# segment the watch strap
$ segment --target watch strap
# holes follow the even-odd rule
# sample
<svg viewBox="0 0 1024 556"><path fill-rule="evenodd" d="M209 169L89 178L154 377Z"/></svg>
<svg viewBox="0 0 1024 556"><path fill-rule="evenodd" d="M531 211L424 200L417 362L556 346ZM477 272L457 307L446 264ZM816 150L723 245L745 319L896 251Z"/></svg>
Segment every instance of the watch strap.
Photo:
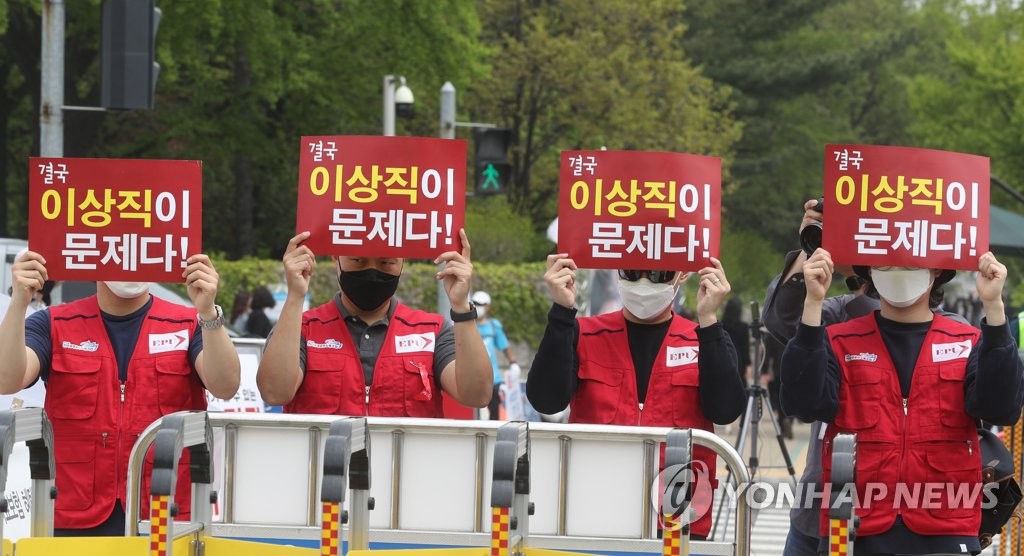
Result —
<svg viewBox="0 0 1024 556"><path fill-rule="evenodd" d="M470 310L466 312L462 313L456 313L453 308L450 311L450 316L452 321L456 323L461 322L476 320L478 315L476 306L470 302Z"/></svg>

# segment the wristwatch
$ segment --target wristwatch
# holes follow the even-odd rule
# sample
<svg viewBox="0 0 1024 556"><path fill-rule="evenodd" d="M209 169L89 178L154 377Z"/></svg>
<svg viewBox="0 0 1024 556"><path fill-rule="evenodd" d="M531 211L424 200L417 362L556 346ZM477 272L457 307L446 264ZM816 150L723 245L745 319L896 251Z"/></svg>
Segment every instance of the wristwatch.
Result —
<svg viewBox="0 0 1024 556"><path fill-rule="evenodd" d="M464 313L456 313L453 308L450 311L450 316L452 321L456 323L460 322L471 321L476 320L478 315L477 310L474 304L470 303L470 310Z"/></svg>
<svg viewBox="0 0 1024 556"><path fill-rule="evenodd" d="M225 323L225 318L221 306L215 304L214 306L217 316L213 320L205 321L198 312L197 314L197 318L200 328L204 330L214 330L222 327Z"/></svg>

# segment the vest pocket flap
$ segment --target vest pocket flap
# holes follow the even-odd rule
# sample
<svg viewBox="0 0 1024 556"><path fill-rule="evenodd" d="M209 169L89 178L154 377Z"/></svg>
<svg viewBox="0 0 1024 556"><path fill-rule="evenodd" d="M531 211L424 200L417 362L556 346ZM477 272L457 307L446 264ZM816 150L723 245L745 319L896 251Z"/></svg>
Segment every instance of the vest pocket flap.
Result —
<svg viewBox="0 0 1024 556"><path fill-rule="evenodd" d="M966 444L962 444L956 448L948 446L928 448L926 452L926 458L929 466L938 471L945 472L961 471L973 469L978 470L980 475L980 468L974 458L968 456L967 451Z"/></svg>
<svg viewBox="0 0 1024 556"><path fill-rule="evenodd" d="M581 365L578 372L578 378L581 380L590 380L611 386L619 386L622 382L624 371L621 369L616 369L604 367L597 365Z"/></svg>
<svg viewBox="0 0 1024 556"><path fill-rule="evenodd" d="M95 458L95 444L91 441L74 441L70 442L62 438L60 442L55 442L54 459L55 463L59 464L66 463L81 463L92 462ZM57 447L63 444L62 449Z"/></svg>
<svg viewBox="0 0 1024 556"><path fill-rule="evenodd" d="M103 361L103 357L85 357L62 353L58 354L54 353L51 362L51 370L63 373L86 374L95 373L99 371Z"/></svg>
<svg viewBox="0 0 1024 556"><path fill-rule="evenodd" d="M965 379L965 371L963 365L939 365L939 375L942 380L955 381L963 382Z"/></svg>
<svg viewBox="0 0 1024 556"><path fill-rule="evenodd" d="M671 383L674 386L690 386L695 387L699 386L699 373L695 371L680 371L672 374Z"/></svg>
<svg viewBox="0 0 1024 556"><path fill-rule="evenodd" d="M882 371L880 368L867 366L851 366L847 374L848 381L850 385L860 385L875 384L881 382Z"/></svg>
<svg viewBox="0 0 1024 556"><path fill-rule="evenodd" d="M158 373L178 375L186 375L191 374L192 370L190 365L182 365L180 361L175 361L168 358L159 358L155 360L155 368Z"/></svg>

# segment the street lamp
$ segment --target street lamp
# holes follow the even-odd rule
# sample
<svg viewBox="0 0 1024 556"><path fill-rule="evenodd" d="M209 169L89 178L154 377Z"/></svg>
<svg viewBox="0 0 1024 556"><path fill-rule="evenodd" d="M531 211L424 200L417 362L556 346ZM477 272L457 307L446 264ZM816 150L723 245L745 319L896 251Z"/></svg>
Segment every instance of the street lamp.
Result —
<svg viewBox="0 0 1024 556"><path fill-rule="evenodd" d="M395 117L411 118L413 114L414 96L411 90L406 84L406 80L404 76L397 77L393 75L385 75L383 81L383 136L395 136ZM396 81L399 85L396 89Z"/></svg>

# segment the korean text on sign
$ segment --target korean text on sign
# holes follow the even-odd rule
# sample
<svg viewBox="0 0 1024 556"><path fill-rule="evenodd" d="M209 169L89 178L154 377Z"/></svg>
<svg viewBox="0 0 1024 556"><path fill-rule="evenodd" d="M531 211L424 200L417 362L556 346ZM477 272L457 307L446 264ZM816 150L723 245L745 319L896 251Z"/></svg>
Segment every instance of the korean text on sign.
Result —
<svg viewBox="0 0 1024 556"><path fill-rule="evenodd" d="M925 149L860 145L827 145L825 157L825 202L830 220L823 230L823 246L837 262L879 266L892 265L931 268L974 269L981 254L988 250L989 162L985 157Z"/></svg>
<svg viewBox="0 0 1024 556"><path fill-rule="evenodd" d="M30 201L29 238L30 247L47 258L49 275L56 279L101 280L135 280L181 282L187 256L201 251L201 162L195 161L31 158L30 163Z"/></svg>
<svg viewBox="0 0 1024 556"><path fill-rule="evenodd" d="M590 268L682 270L695 270L707 265L709 257L718 257L721 168L720 159L686 154L630 151L573 151L562 153L559 211L559 250L570 254L580 267Z"/></svg>
<svg viewBox="0 0 1024 556"><path fill-rule="evenodd" d="M305 244L319 254L432 258L445 251L461 249L457 231L463 227L465 199L465 141L404 137L337 137L303 137L300 152L300 169L297 220L297 231L312 231L311 237Z"/></svg>

